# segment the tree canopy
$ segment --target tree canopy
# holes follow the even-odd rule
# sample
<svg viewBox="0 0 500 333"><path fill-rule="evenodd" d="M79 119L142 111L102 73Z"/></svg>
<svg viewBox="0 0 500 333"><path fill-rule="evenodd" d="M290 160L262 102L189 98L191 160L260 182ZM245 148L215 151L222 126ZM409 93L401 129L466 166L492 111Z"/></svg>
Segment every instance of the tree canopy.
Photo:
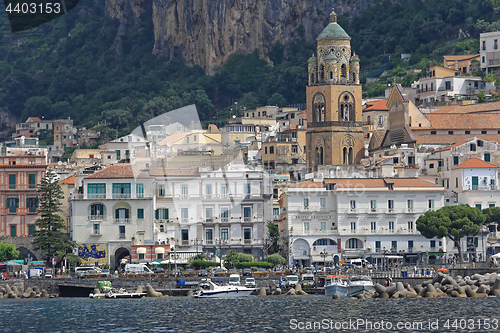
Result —
<svg viewBox="0 0 500 333"><path fill-rule="evenodd" d="M484 223L485 217L479 209L471 207L467 204L463 205L451 206L446 206L434 211L429 211L418 218L416 223L417 229L423 236L430 239L435 237L440 238L446 237L452 240L458 249L460 262L463 262L463 256L460 239L466 236L472 236L477 235L480 231L480 225Z"/></svg>
<svg viewBox="0 0 500 333"><path fill-rule="evenodd" d="M272 263L274 266L279 265L284 265L286 261L286 259L279 254L275 253L270 255L266 258L266 261Z"/></svg>
<svg viewBox="0 0 500 333"><path fill-rule="evenodd" d="M497 227L500 228L500 207L492 207L484 209L482 211L486 218L484 222L490 224L495 223L499 226Z"/></svg>
<svg viewBox="0 0 500 333"><path fill-rule="evenodd" d="M11 260L17 259L20 253L15 247L13 244L7 244L3 242L0 242L0 262L5 262Z"/></svg>
<svg viewBox="0 0 500 333"><path fill-rule="evenodd" d="M64 219L58 214L61 210L60 208L61 204L60 200L63 199L63 193L58 181L56 174L52 171L48 170L45 176L37 187L37 191L39 194L39 203L38 212L41 216L34 222L37 228L33 242L36 250L40 250L43 256L44 260L49 261L59 255L63 257L68 253L72 252L76 245L65 232L66 228Z"/></svg>

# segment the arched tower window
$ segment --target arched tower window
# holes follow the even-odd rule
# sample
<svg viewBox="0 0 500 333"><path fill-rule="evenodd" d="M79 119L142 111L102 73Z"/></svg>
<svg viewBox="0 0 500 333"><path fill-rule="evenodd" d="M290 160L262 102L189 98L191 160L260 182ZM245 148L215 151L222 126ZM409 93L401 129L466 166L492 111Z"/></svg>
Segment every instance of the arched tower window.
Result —
<svg viewBox="0 0 500 333"><path fill-rule="evenodd" d="M341 69L341 78L347 78L347 68L346 64L342 64Z"/></svg>
<svg viewBox="0 0 500 333"><path fill-rule="evenodd" d="M342 140L341 144L342 150L342 161L344 165L347 165L354 164L354 158L355 160L354 153L354 139L351 135L346 135Z"/></svg>
<svg viewBox="0 0 500 333"><path fill-rule="evenodd" d="M314 84L315 83L314 80L314 75L315 74L311 73L310 78L310 84Z"/></svg>
<svg viewBox="0 0 500 333"><path fill-rule="evenodd" d="M329 74L329 79L332 80L333 78L333 71L330 71Z"/></svg>
<svg viewBox="0 0 500 333"><path fill-rule="evenodd" d="M340 121L347 122L351 122L356 120L355 113L355 102L354 97L351 93L347 92L344 92L339 98L338 105L339 103L339 110L338 114L339 114L338 120Z"/></svg>
<svg viewBox="0 0 500 333"><path fill-rule="evenodd" d="M324 163L323 148L324 147L316 147L315 150L315 164L316 166L325 164Z"/></svg>
<svg viewBox="0 0 500 333"><path fill-rule="evenodd" d="M322 82L324 81L324 66L322 63L319 68L319 81Z"/></svg>
<svg viewBox="0 0 500 333"><path fill-rule="evenodd" d="M326 100L323 94L319 93L314 96L313 101L312 110L313 122L320 122L325 121L326 105Z"/></svg>

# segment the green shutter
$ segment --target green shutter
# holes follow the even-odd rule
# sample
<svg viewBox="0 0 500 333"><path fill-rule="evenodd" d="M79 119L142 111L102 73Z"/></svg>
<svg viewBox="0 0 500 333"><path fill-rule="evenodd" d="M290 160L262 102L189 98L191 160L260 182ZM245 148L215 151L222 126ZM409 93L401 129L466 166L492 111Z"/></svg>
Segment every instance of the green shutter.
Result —
<svg viewBox="0 0 500 333"><path fill-rule="evenodd" d="M125 209L125 218L129 218L129 209Z"/></svg>
<svg viewBox="0 0 500 333"><path fill-rule="evenodd" d="M155 211L155 219L159 219L159 211L157 208Z"/></svg>
<svg viewBox="0 0 500 333"><path fill-rule="evenodd" d="M119 209L116 209L115 212L115 218L118 219L119 217Z"/></svg>

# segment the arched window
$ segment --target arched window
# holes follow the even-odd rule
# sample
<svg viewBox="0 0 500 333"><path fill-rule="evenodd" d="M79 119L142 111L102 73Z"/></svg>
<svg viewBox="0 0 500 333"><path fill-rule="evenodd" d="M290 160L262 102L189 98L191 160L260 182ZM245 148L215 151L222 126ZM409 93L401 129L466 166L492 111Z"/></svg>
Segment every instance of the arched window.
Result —
<svg viewBox="0 0 500 333"><path fill-rule="evenodd" d="M343 78L347 78L347 68L346 64L343 64L341 67L341 77Z"/></svg>
<svg viewBox="0 0 500 333"><path fill-rule="evenodd" d="M319 70L319 81L322 82L324 81L324 68L323 64L321 64Z"/></svg>
<svg viewBox="0 0 500 333"><path fill-rule="evenodd" d="M323 165L323 147L316 147L315 150L315 164L318 165Z"/></svg>
<svg viewBox="0 0 500 333"><path fill-rule="evenodd" d="M342 157L343 157L342 161L344 165L347 165L354 164L354 148L353 150L354 144L354 140L350 135L346 135L342 140L341 144L342 150Z"/></svg>
<svg viewBox="0 0 500 333"><path fill-rule="evenodd" d="M329 79L332 80L333 78L333 71L330 71L329 74Z"/></svg>
<svg viewBox="0 0 500 333"><path fill-rule="evenodd" d="M314 80L314 75L315 74L311 73L310 78L310 84L314 84L315 83Z"/></svg>
<svg viewBox="0 0 500 333"><path fill-rule="evenodd" d="M355 113L355 102L354 98L352 94L348 92L344 92L339 98L339 110L338 115L339 113L338 120L340 121L347 122L351 122L356 120Z"/></svg>
<svg viewBox="0 0 500 333"><path fill-rule="evenodd" d="M326 108L325 97L320 93L319 93L314 96L313 101L312 110L312 114L313 122L318 122L325 121L325 111L326 113L325 106Z"/></svg>

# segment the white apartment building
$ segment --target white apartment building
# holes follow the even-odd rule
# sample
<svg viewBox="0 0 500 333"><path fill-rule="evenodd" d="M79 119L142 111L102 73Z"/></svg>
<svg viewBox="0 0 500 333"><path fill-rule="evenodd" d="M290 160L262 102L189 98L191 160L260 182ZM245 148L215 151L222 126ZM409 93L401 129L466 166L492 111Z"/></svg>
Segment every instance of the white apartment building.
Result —
<svg viewBox="0 0 500 333"><path fill-rule="evenodd" d="M112 268L118 267L123 259L131 255L132 245L154 245L153 213L154 205L153 189L154 179L146 174L135 174L129 164L115 164L84 178L82 182L81 193L73 197L72 206L71 228L73 239L79 244L78 255L85 261L90 262L109 263Z"/></svg>
<svg viewBox="0 0 500 333"><path fill-rule="evenodd" d="M500 31L495 31L497 32L480 33L480 63L481 69L488 73L495 72L493 73L498 73L500 68L500 51L499 47L500 35Z"/></svg>
<svg viewBox="0 0 500 333"><path fill-rule="evenodd" d="M433 259L453 248L443 239L426 239L416 229L416 219L427 211L441 208L444 203L443 188L435 184L419 179L338 179L310 180L290 187L284 197L284 204L286 208L286 229L290 242L289 264L300 264L304 266L324 262L323 256L326 252L326 262L336 262L344 258L369 258L374 264L389 260L402 260L409 263L421 260Z"/></svg>

